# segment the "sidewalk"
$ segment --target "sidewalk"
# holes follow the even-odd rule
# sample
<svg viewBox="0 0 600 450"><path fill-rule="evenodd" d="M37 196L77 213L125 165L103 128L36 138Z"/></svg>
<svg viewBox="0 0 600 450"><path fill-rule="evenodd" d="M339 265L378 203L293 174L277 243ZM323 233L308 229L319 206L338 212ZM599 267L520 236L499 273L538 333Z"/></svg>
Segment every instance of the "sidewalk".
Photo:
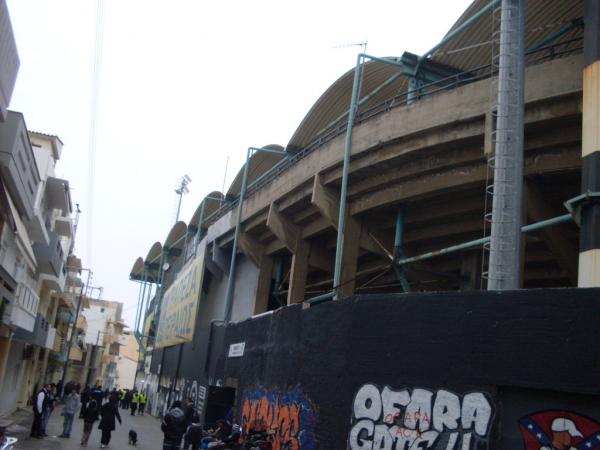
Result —
<svg viewBox="0 0 600 450"><path fill-rule="evenodd" d="M26 410L20 410L3 420L8 427L8 435L19 439L15 449L26 450L72 450L86 448L80 446L83 424L81 419L75 418L70 438L58 438L62 431L63 418L60 414L63 405L56 407L50 418L47 429L48 437L40 440L29 438L30 429L33 418L33 413ZM163 433L160 429L160 420L149 415L132 417L128 410L119 409L124 423L120 426L117 421L116 429L113 433L109 448L120 450L131 448L128 444L128 431L133 428L138 434L137 450L162 450ZM88 443L88 448L99 448L101 433L96 422Z"/></svg>

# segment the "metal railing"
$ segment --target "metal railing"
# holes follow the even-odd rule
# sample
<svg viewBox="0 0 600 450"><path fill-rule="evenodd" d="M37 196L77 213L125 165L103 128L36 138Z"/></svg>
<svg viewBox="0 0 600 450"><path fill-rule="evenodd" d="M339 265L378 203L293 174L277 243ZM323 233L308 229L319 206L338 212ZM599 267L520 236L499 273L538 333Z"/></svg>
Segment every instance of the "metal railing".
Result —
<svg viewBox="0 0 600 450"><path fill-rule="evenodd" d="M412 95L412 101L426 98L443 91L451 90L464 85L490 78L497 74L492 64L487 64L421 86L414 91L408 91L385 100L357 114L355 124L360 124L398 107L407 105ZM288 158L283 159L248 185L245 198L248 198L292 167L299 161L305 158L318 149L346 132L347 128L347 123L341 119L339 125L334 125L320 134L308 145ZM542 62L583 52L583 38L581 37L531 50L526 52L527 66L531 66ZM239 194L235 198L225 201L223 205L206 218L204 222L208 227L228 212L236 208L239 202Z"/></svg>

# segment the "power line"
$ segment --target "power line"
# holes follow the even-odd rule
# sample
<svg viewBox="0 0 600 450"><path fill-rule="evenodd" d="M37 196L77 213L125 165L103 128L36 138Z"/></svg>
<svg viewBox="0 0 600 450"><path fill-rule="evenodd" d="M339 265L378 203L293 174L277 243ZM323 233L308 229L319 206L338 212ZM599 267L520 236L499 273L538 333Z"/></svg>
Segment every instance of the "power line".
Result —
<svg viewBox="0 0 600 450"><path fill-rule="evenodd" d="M92 246L93 224L94 192L95 161L97 138L97 134L98 118L102 55L104 28L105 6L104 0L98 0L97 4L94 56L92 63L91 109L90 114L89 137L88 170L88 185L87 224L87 237L86 241L88 265L92 266L93 251Z"/></svg>

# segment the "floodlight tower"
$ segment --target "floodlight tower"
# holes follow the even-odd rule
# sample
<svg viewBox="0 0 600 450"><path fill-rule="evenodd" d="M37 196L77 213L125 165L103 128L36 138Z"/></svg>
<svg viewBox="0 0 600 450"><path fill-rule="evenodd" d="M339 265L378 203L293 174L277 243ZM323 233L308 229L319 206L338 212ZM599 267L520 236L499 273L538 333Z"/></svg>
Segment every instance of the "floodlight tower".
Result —
<svg viewBox="0 0 600 450"><path fill-rule="evenodd" d="M175 222L177 222L179 218L181 203L183 195L189 193L189 189L187 187L192 180L186 173L179 181L177 188L175 190L176 194L179 196L176 217Z"/></svg>

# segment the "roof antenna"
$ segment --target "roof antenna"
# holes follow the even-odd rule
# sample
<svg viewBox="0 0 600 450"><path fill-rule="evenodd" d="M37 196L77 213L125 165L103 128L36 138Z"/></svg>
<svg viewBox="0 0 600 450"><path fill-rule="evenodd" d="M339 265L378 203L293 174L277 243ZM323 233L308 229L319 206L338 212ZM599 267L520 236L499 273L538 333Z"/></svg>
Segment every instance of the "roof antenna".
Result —
<svg viewBox="0 0 600 450"><path fill-rule="evenodd" d="M368 42L369 41L365 39L365 41L363 42L356 43L346 44L335 46L332 48L338 49L343 48L354 47L358 47L362 46L363 48L363 53L366 53L367 46Z"/></svg>

